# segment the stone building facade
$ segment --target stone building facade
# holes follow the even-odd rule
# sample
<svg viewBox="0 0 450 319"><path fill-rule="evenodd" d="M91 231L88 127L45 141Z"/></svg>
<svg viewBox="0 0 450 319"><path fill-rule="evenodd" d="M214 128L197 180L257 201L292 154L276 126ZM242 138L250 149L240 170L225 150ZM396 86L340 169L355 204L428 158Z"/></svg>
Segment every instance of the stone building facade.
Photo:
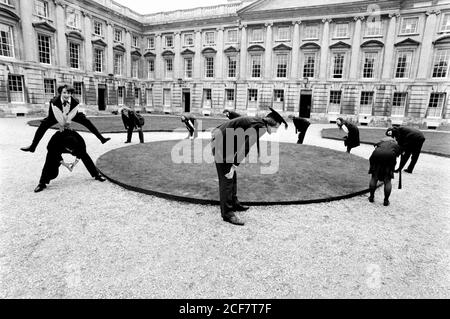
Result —
<svg viewBox="0 0 450 319"><path fill-rule="evenodd" d="M0 111L3 115L30 114L47 109L46 103L55 93L56 87L63 82L73 84L86 112L113 111L121 105L133 106L144 111L174 113L191 112L208 115L220 114L224 108L236 109L239 113L252 115L266 112L270 106L285 114L297 114L319 120L334 121L339 115L367 125L412 123L432 127L449 123L450 113L450 0L415 1L301 0L230 0L229 4L144 15L135 12L110 0L0 0Z"/></svg>

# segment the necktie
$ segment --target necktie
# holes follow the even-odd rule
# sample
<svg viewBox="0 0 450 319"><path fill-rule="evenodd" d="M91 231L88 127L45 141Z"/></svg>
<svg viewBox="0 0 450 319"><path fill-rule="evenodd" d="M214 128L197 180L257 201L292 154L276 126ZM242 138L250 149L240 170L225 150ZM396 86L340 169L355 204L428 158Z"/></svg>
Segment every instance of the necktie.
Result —
<svg viewBox="0 0 450 319"><path fill-rule="evenodd" d="M70 110L70 107L68 102L66 100L63 105L63 113L66 117L67 116Z"/></svg>

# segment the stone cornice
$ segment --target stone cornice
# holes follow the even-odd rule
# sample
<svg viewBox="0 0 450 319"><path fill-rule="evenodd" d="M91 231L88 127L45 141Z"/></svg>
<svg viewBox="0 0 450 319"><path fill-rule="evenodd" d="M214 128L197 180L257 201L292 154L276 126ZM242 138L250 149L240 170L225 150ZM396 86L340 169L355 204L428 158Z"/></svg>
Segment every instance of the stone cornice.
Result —
<svg viewBox="0 0 450 319"><path fill-rule="evenodd" d="M331 23L332 21L332 19L330 18L324 18L320 21L322 21L322 23L328 23L326 22Z"/></svg>
<svg viewBox="0 0 450 319"><path fill-rule="evenodd" d="M438 9L431 9L433 10L428 10L426 13L427 17L428 16L433 14L438 15L442 12Z"/></svg>

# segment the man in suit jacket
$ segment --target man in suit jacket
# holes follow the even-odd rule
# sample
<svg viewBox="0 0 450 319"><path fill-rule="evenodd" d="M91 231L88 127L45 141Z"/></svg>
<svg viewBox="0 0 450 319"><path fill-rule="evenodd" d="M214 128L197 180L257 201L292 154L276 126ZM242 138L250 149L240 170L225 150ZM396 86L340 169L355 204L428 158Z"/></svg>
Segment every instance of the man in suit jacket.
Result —
<svg viewBox="0 0 450 319"><path fill-rule="evenodd" d="M188 130L189 131L189 135L185 138L189 139L191 137L195 138L194 139L198 136L197 125L198 127L196 119L192 114L185 114L181 116L181 122L183 122Z"/></svg>
<svg viewBox="0 0 450 319"><path fill-rule="evenodd" d="M411 156L411 160L409 166L404 171L408 173L412 173L421 152L422 146L425 140L424 134L419 130L414 128L403 126L388 128L385 134L392 137L396 139L398 144L401 148L402 154L400 162L399 167L395 172L399 172L406 164Z"/></svg>
<svg viewBox="0 0 450 319"><path fill-rule="evenodd" d="M231 110L231 111L227 109L226 109L222 112L231 120L237 118L241 116L240 114L236 112Z"/></svg>
<svg viewBox="0 0 450 319"><path fill-rule="evenodd" d="M45 162L38 185L34 190L34 192L39 192L45 189L47 184L49 184L51 180L56 178L59 173L59 168L63 160L62 153L69 153L82 160L85 166L91 175L96 180L103 182L105 179L100 174L91 158L87 152L84 140L78 132L65 128L56 132L50 140L47 147L48 150Z"/></svg>
<svg viewBox="0 0 450 319"><path fill-rule="evenodd" d="M307 119L299 117L296 117L290 114L289 119L290 117L293 121L295 127L295 131L296 135L298 132L298 139L297 144L303 144L304 138L307 130L310 125L310 123Z"/></svg>
<svg viewBox="0 0 450 319"><path fill-rule="evenodd" d="M55 106L62 111L66 117L70 113L74 114L71 117L73 121L82 124L92 132L100 140L102 144L106 143L111 138L104 138L98 130L86 116L78 110L79 101L72 96L73 91L74 91L72 87L68 85L63 85L58 88L58 96L54 97L50 102L48 116L42 120L40 125L37 129L31 145L30 146L21 148L22 151L34 152L37 146L47 130L52 126L57 123L52 107Z"/></svg>
<svg viewBox="0 0 450 319"><path fill-rule="evenodd" d="M143 124L138 118L135 112L131 109L127 107L122 107L120 111L122 119L124 126L127 131L127 139L124 143L130 143L132 138L132 134L134 129L137 129L139 135L140 143L144 143L144 137L142 129Z"/></svg>
<svg viewBox="0 0 450 319"><path fill-rule="evenodd" d="M283 118L274 110L270 108L271 112L265 118L243 116L223 123L212 131L212 136L211 145L219 181L219 188L221 215L224 221L237 225L244 225L244 222L239 219L235 214L236 211L246 211L249 207L241 205L237 197L237 178L236 169L248 154L252 145L257 144L259 154L259 138L267 132L270 134L276 132L281 123L284 123L287 129L287 124Z"/></svg>

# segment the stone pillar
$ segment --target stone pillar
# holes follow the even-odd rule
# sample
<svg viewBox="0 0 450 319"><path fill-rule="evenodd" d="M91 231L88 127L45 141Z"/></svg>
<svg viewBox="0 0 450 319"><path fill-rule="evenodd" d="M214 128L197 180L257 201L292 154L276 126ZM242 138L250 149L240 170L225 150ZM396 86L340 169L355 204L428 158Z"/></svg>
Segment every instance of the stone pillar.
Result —
<svg viewBox="0 0 450 319"><path fill-rule="evenodd" d="M433 47L432 43L437 21L437 17L441 12L438 10L431 10L426 12L426 16L427 16L426 20L425 29L423 37L422 46L419 62L418 72L417 79L425 79L430 76L429 74L429 70L433 56Z"/></svg>
<svg viewBox="0 0 450 319"><path fill-rule="evenodd" d="M291 70L290 75L291 73L291 79L295 80L296 79L298 78L299 64L299 54L300 38L300 34L299 30L301 21L293 21L292 23L294 27L292 45L292 55Z"/></svg>
<svg viewBox="0 0 450 319"><path fill-rule="evenodd" d="M123 54L125 55L124 58L125 70L124 75L127 77L131 77L131 61L132 63L131 56L131 35L129 31L127 30L125 30L125 38L124 45L126 52Z"/></svg>
<svg viewBox="0 0 450 319"><path fill-rule="evenodd" d="M327 78L327 68L329 67L328 63L329 41L330 36L329 33L329 25L332 20L329 18L325 18L321 20L324 24L322 36L321 46L320 67L320 79L322 80L326 80Z"/></svg>
<svg viewBox="0 0 450 319"><path fill-rule="evenodd" d="M155 36L155 55L156 53L155 62L155 79L156 79L160 80L164 78L164 67L162 55L162 37L161 33L156 33Z"/></svg>
<svg viewBox="0 0 450 319"><path fill-rule="evenodd" d="M273 22L267 22L269 23L265 23L266 29L265 50L265 56L263 64L265 66L264 73L264 78L269 79L275 76L273 75L272 50L273 47L272 42L272 30Z"/></svg>
<svg viewBox="0 0 450 319"><path fill-rule="evenodd" d="M173 60L174 66L173 64L174 70L174 79L176 80L179 78L183 78L182 70L182 66L181 47L181 35L180 31L176 31L174 34L174 62Z"/></svg>
<svg viewBox="0 0 450 319"><path fill-rule="evenodd" d="M57 40L58 60L58 65L61 67L68 67L68 61L67 56L68 52L67 45L67 41L65 33L66 27L65 11L66 5L61 3L62 2L57 2L56 9L56 29L57 37L56 42ZM24 20L26 19L21 18Z"/></svg>
<svg viewBox="0 0 450 319"><path fill-rule="evenodd" d="M195 52L193 64L194 65L193 76L197 80L202 78L201 70L203 69L201 68L203 57L201 51L202 51L201 30L196 28L195 33Z"/></svg>
<svg viewBox="0 0 450 319"><path fill-rule="evenodd" d="M39 61L37 53L36 55L36 51L37 40L32 23L33 6L29 5L25 5L23 0L20 6L20 19L22 31L23 47L24 48L22 57L24 61L28 61L37 62Z"/></svg>
<svg viewBox="0 0 450 319"><path fill-rule="evenodd" d="M215 78L218 79L222 79L224 66L223 67L224 61L224 55L223 51L224 45L224 28L222 27L218 27L220 28L217 28L218 33L217 42L217 50L215 66Z"/></svg>
<svg viewBox="0 0 450 319"><path fill-rule="evenodd" d="M395 12L396 13L390 13L389 16L390 19L388 27L387 34L384 51L383 67L382 74L382 79L390 79L391 77L393 65L393 60L395 56L394 44L396 33L396 21L398 16L399 18L399 13Z"/></svg>
<svg viewBox="0 0 450 319"><path fill-rule="evenodd" d="M107 58L106 69L108 74L113 74L114 72L114 59L113 48L114 44L113 39L113 28L111 24L112 23L107 22L106 31L106 40L107 46L106 51L106 60Z"/></svg>
<svg viewBox="0 0 450 319"><path fill-rule="evenodd" d="M92 35L92 30L91 15L87 13L83 12L82 13L82 14L84 18L84 27L85 33L84 31L85 39L85 69L88 73L93 71L93 56ZM106 58L106 55L104 51L104 58ZM104 68L102 72L105 72ZM105 61L102 62L105 63ZM105 65L102 66L105 67Z"/></svg>
<svg viewBox="0 0 450 319"><path fill-rule="evenodd" d="M247 24L242 24L244 25L240 25L241 33L240 54L240 59L239 78L241 80L245 80L247 77L246 71L247 61Z"/></svg>
<svg viewBox="0 0 450 319"><path fill-rule="evenodd" d="M354 30L352 46L351 53L350 76L349 77L353 80L359 78L359 73L361 66L359 55L361 50L360 46L361 40L361 30L362 20L364 20L364 16L356 16L358 17L354 17L355 23L355 30Z"/></svg>

